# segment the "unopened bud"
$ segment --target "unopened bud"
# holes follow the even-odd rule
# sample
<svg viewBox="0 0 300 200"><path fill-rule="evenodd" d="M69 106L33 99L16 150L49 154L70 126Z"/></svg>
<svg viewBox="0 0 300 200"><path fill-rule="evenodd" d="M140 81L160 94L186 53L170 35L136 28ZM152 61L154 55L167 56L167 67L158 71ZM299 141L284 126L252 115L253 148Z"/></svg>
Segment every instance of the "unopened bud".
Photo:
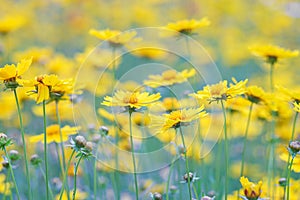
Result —
<svg viewBox="0 0 300 200"><path fill-rule="evenodd" d="M82 148L85 147L86 143L87 143L86 139L82 136L79 135L75 137L75 143L78 148Z"/></svg>

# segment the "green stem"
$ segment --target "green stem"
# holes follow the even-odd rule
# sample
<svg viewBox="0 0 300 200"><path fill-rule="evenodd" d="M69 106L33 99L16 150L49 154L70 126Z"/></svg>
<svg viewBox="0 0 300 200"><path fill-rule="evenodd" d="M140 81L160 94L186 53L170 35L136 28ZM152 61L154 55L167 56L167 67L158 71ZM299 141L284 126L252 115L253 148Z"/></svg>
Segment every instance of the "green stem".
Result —
<svg viewBox="0 0 300 200"><path fill-rule="evenodd" d="M25 139L25 134L24 129L22 116L21 111L17 94L16 89L13 89L14 94L17 107L19 119L20 126L22 139L23 147L24 156L25 164L26 176L28 191L28 199L31 200L32 198L31 187L30 178L29 167L27 156L26 144Z"/></svg>
<svg viewBox="0 0 300 200"><path fill-rule="evenodd" d="M57 100L55 101L56 105L56 112L57 122L59 126L60 142L60 146L62 154L63 167L65 168L66 166L65 153L64 151L63 140L61 128L61 121L60 117L58 103L60 102ZM62 173L64 174L65 173L62 169Z"/></svg>
<svg viewBox="0 0 300 200"><path fill-rule="evenodd" d="M61 128L61 121L59 112L59 108L58 104L59 102L57 99L55 102L56 111L56 115L57 121L59 128L60 141L60 145L62 156L62 164L63 168L62 166L61 170L63 177L66 172L65 170L64 170L66 166L65 153L64 149L62 133ZM70 200L69 188L68 185L66 185L67 199ZM61 165L61 162L59 158L60 163Z"/></svg>
<svg viewBox="0 0 300 200"><path fill-rule="evenodd" d="M188 179L187 177L188 183L189 199L192 200L192 195L190 186L191 182L189 175L189 167L187 155L187 149L186 147L184 138L183 133L181 126L179 128L182 141L184 152L185 160L186 168L186 172Z"/></svg>
<svg viewBox="0 0 300 200"><path fill-rule="evenodd" d="M166 200L169 200L169 192L170 180L172 172L174 166L175 158L171 163L171 164L168 176L166 188Z"/></svg>
<svg viewBox="0 0 300 200"><path fill-rule="evenodd" d="M246 128L244 136L244 140L242 154L242 161L241 166L240 177L242 177L244 173L245 156L246 148L247 143L248 133L251 117L253 105L253 102L251 102L249 109L248 117L247 121ZM239 191L237 194L237 199L240 199L239 195Z"/></svg>
<svg viewBox="0 0 300 200"><path fill-rule="evenodd" d="M43 101L43 116L44 132L44 152L45 168L45 180L46 184L45 182L46 188L46 199L48 200L49 198L49 190L48 186L49 182L48 177L48 157L47 153L48 155L47 148L47 128L46 111L46 103L44 99Z"/></svg>
<svg viewBox="0 0 300 200"><path fill-rule="evenodd" d="M134 174L135 188L136 200L138 200L139 195L138 194L139 190L138 192L138 185L137 181L136 168L135 158L134 151L133 139L132 134L132 121L131 119L132 111L129 111L129 119L130 135L130 141L131 145L132 157L134 170Z"/></svg>
<svg viewBox="0 0 300 200"><path fill-rule="evenodd" d="M17 184L15 178L14 173L12 168L12 164L11 163L10 158L5 147L4 146L4 151L7 159L8 161L9 168L12 179L12 180L14 183L17 196L17 199L20 200L20 196Z"/></svg>
<svg viewBox="0 0 300 200"><path fill-rule="evenodd" d="M274 83L273 79L274 69L274 64L270 64L270 88L272 93L274 90Z"/></svg>
<svg viewBox="0 0 300 200"><path fill-rule="evenodd" d="M197 200L199 199L199 198L196 187L195 188L194 184L192 184L193 190Z"/></svg>
<svg viewBox="0 0 300 200"><path fill-rule="evenodd" d="M228 188L228 173L229 161L228 146L227 129L227 123L226 114L226 110L224 104L225 103L221 100L222 109L223 113L224 121L224 130L225 146L225 200L227 200Z"/></svg>
<svg viewBox="0 0 300 200"><path fill-rule="evenodd" d="M287 178L287 198L285 199L289 200L289 196L290 182L290 178L291 170L295 156L293 155L292 154L292 159L290 164Z"/></svg>
<svg viewBox="0 0 300 200"><path fill-rule="evenodd" d="M297 112L296 111L295 116L293 122L292 128L292 132L290 141L293 141L294 140L294 136L296 125L297 120L298 116L299 113ZM288 159L285 172L288 173L288 169L290 161L291 156L289 153L288 158ZM286 193L287 184L285 184L284 189L284 193Z"/></svg>
<svg viewBox="0 0 300 200"><path fill-rule="evenodd" d="M59 200L61 200L63 195L64 189L66 187L67 181L67 175L68 173L65 173L63 179L63 183L60 193ZM75 153L75 150L73 150L66 166L65 171L67 172L68 168L69 169L71 161Z"/></svg>
<svg viewBox="0 0 300 200"><path fill-rule="evenodd" d="M40 170L45 181L45 179L46 179L44 170L43 170L41 166L39 165ZM53 199L53 194L51 189L50 188L50 184L48 184L50 194L50 198Z"/></svg>
<svg viewBox="0 0 300 200"><path fill-rule="evenodd" d="M79 159L77 163L75 165L74 181L73 198L71 199L75 200L76 193L77 187L77 183L76 185L77 181L77 173L80 162L83 157L84 154L82 154Z"/></svg>

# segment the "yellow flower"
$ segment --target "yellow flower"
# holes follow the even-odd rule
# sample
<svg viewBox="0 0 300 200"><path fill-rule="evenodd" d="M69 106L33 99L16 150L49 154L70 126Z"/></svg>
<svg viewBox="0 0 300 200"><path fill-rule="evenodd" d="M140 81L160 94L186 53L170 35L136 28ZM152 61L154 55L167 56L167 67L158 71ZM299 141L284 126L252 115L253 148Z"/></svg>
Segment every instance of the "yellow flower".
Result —
<svg viewBox="0 0 300 200"><path fill-rule="evenodd" d="M153 103L159 99L161 97L159 93L150 95L149 94L148 92L141 92L143 93L137 92L133 92L117 90L115 94L113 97L107 96L105 97L103 103L102 101L102 105L109 106L116 106L127 107L131 109L138 109L144 106L147 106Z"/></svg>
<svg viewBox="0 0 300 200"><path fill-rule="evenodd" d="M300 103L294 102L293 105L294 105L294 109L296 112L300 112Z"/></svg>
<svg viewBox="0 0 300 200"><path fill-rule="evenodd" d="M153 88L155 88L163 86L168 86L185 82L189 78L195 75L196 73L195 69L187 70L187 69L180 72L178 72L174 70L168 70L163 72L162 75L149 75L149 79L144 81L144 84Z"/></svg>
<svg viewBox="0 0 300 200"><path fill-rule="evenodd" d="M296 102L300 102L300 92L293 90L288 89L281 86L276 86L276 89L280 92L285 96L289 98L286 100L291 100Z"/></svg>
<svg viewBox="0 0 300 200"><path fill-rule="evenodd" d="M11 193L12 184L7 182L6 181L6 176L4 174L0 174L0 194L6 195L10 195Z"/></svg>
<svg viewBox="0 0 300 200"><path fill-rule="evenodd" d="M296 156L294 159L293 164L291 169L296 173L300 173L300 157ZM288 162L289 152L284 151L286 152L281 153L279 157L280 157L280 159L286 162Z"/></svg>
<svg viewBox="0 0 300 200"><path fill-rule="evenodd" d="M181 20L174 23L169 23L166 27L166 28L174 30L183 34L190 35L192 34L194 30L203 27L208 26L210 25L210 21L206 18L202 18L201 20L197 20L193 19L189 20Z"/></svg>
<svg viewBox="0 0 300 200"><path fill-rule="evenodd" d="M25 21L24 16L19 16L13 15L15 16L10 16L8 15L1 19L0 20L0 33L2 34L6 34L8 33L16 30L23 26L26 22L26 19Z"/></svg>
<svg viewBox="0 0 300 200"><path fill-rule="evenodd" d="M238 95L242 95L246 92L246 88L245 86L248 81L248 79L238 82L233 78L233 80L234 84L230 84L229 88L226 80L222 81L221 80L218 84L208 85L203 88L204 89L199 91L195 94L191 94L191 96L193 96L200 100L207 100L210 102L223 100L227 100L228 98L232 98Z"/></svg>
<svg viewBox="0 0 300 200"><path fill-rule="evenodd" d="M83 192L79 190L76 191L75 200L84 200L88 198L88 194L85 192ZM68 200L68 198L66 193L65 190L62 196L62 198L60 199L64 200ZM61 198L58 197L60 197L59 193L58 195L56 195L55 199L58 200ZM71 197L72 197L73 191L71 191L69 192L70 196Z"/></svg>
<svg viewBox="0 0 300 200"><path fill-rule="evenodd" d="M18 86L17 79L20 79L23 74L27 71L30 66L32 62L32 58L28 59L22 59L16 66L13 64L10 65L6 65L2 68L0 68L0 80L2 80L5 84L7 88L14 88Z"/></svg>
<svg viewBox="0 0 300 200"><path fill-rule="evenodd" d="M52 74L53 75L44 75L36 77L34 80L26 80L22 82L24 85L25 86L34 86L36 89L37 90L32 93L37 93L36 102L37 103L39 103L48 100L50 97L50 92L52 92L52 88L56 88L55 87L60 85L61 83L57 76Z"/></svg>
<svg viewBox="0 0 300 200"><path fill-rule="evenodd" d="M60 137L59 129L59 125L55 124L47 127L46 131L47 135L47 143L51 143L54 142L59 143L61 142ZM80 127L75 127L65 126L61 128L62 138L62 142L63 142L67 141L69 136L77 133L80 129ZM43 142L44 140L44 133L41 134L33 136L31 136L29 140L31 144L32 143Z"/></svg>
<svg viewBox="0 0 300 200"><path fill-rule="evenodd" d="M116 30L108 30L110 29L103 30L99 30L91 29L89 32L89 34L94 36L101 40L107 40L112 47L118 47L123 45L133 40L137 33L134 31L123 32Z"/></svg>
<svg viewBox="0 0 300 200"><path fill-rule="evenodd" d="M160 127L160 132L166 132L168 129L173 128L177 128L180 126L184 126L188 125L193 121L202 117L206 116L207 114L204 110L204 106L202 105L201 107L197 108L183 109L175 111L173 111L169 114L165 114L162 116L156 117L158 116L153 116L153 127Z"/></svg>
<svg viewBox="0 0 300 200"><path fill-rule="evenodd" d="M265 100L266 94L264 90L260 87L256 86L250 86L246 88L246 90L245 94L247 98L250 102L258 104L258 103L266 101Z"/></svg>
<svg viewBox="0 0 300 200"><path fill-rule="evenodd" d="M244 176L240 178L240 183L241 183L243 188L244 194L245 195L247 199L251 200L255 200L259 198L261 194L262 181L259 181L258 184L256 184L252 182L249 181L247 177L246 179Z"/></svg>
<svg viewBox="0 0 300 200"><path fill-rule="evenodd" d="M280 59L299 56L297 55L300 53L297 51L293 51L279 47L280 46L268 45L255 45L257 46L253 46L249 47L250 51L255 55L264 58L267 63L274 64Z"/></svg>

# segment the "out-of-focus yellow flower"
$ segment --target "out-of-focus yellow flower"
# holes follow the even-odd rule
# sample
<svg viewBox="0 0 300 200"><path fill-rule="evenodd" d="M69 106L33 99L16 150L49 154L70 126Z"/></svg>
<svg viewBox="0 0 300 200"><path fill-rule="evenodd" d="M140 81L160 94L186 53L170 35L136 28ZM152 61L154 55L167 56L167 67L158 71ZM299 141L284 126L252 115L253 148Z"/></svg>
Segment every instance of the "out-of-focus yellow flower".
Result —
<svg viewBox="0 0 300 200"><path fill-rule="evenodd" d="M298 173L300 173L300 157L298 156L297 155L294 159L293 164L291 169L295 172ZM286 162L288 162L289 152L283 151L285 152L281 153L279 157L280 157L280 159Z"/></svg>
<svg viewBox="0 0 300 200"><path fill-rule="evenodd" d="M142 47L144 48L140 48L133 50L135 51L131 51L132 54L136 56L150 59L160 59L165 57L167 52L162 49L151 47Z"/></svg>
<svg viewBox="0 0 300 200"><path fill-rule="evenodd" d="M16 30L23 26L26 22L25 18L21 16L17 16L13 15L15 16L5 16L4 18L0 18L0 33L2 34L6 34L8 33Z"/></svg>
<svg viewBox="0 0 300 200"><path fill-rule="evenodd" d="M14 88L18 86L17 79L20 79L23 74L27 71L30 66L32 62L32 58L28 59L23 59L15 66L14 64L8 65L6 65L2 68L0 68L0 80L4 81L5 84L7 88L13 87Z"/></svg>
<svg viewBox="0 0 300 200"><path fill-rule="evenodd" d="M153 116L153 122L152 126L155 127L159 127L159 132L166 132L168 129L173 128L177 128L180 126L184 126L188 125L193 121L202 117L206 116L207 114L204 110L204 106L197 108L183 109L175 111L172 111L172 112L168 114L164 114L163 116Z"/></svg>
<svg viewBox="0 0 300 200"><path fill-rule="evenodd" d="M59 125L55 124L47 127L46 131L47 137L47 143L51 143L54 142L59 143L61 142L60 137L59 129ZM80 129L80 127L75 127L65 126L61 128L62 138L62 142L63 142L67 141L69 136L72 135L76 134ZM33 136L31 136L29 140L32 143L43 142L44 140L44 133L41 134Z"/></svg>
<svg viewBox="0 0 300 200"><path fill-rule="evenodd" d="M260 87L256 86L250 86L246 88L246 90L245 94L248 100L253 103L257 104L265 101L265 99L264 99L266 94L264 90Z"/></svg>
<svg viewBox="0 0 300 200"><path fill-rule="evenodd" d="M0 174L0 194L6 195L10 195L11 193L12 184L7 182L6 181L6 176L4 174Z"/></svg>
<svg viewBox="0 0 300 200"><path fill-rule="evenodd" d="M163 86L168 86L185 82L189 78L195 75L196 73L195 69L187 70L187 69L180 72L178 72L174 70L168 70L163 72L162 75L149 75L149 79L144 81L144 84L153 88L155 88Z"/></svg>
<svg viewBox="0 0 300 200"><path fill-rule="evenodd" d="M81 190L76 190L75 200L84 200L88 198L88 193L80 191ZM68 198L66 193L65 190L62 196L61 200L68 200ZM60 200L60 195L58 195L60 194L56 195L55 199L58 200ZM73 191L70 191L69 193L72 198Z"/></svg>
<svg viewBox="0 0 300 200"><path fill-rule="evenodd" d="M192 20L181 20L174 23L169 23L166 27L166 28L174 30L183 34L190 35L194 33L193 31L196 29L203 27L209 26L210 25L210 21L205 17L200 20L190 19Z"/></svg>
<svg viewBox="0 0 300 200"><path fill-rule="evenodd" d="M255 45L257 46L253 46L249 47L250 51L255 55L264 58L267 63L274 64L280 59L299 56L297 55L300 53L297 51L293 51L279 47L280 46L268 45Z"/></svg>
<svg viewBox="0 0 300 200"><path fill-rule="evenodd" d="M246 91L246 86L245 86L248 81L248 79L238 82L234 79L233 80L234 84L230 84L229 88L226 80L222 81L221 80L218 84L208 85L203 88L204 89L199 91L195 94L191 94L191 96L193 96L200 100L207 100L210 102L223 100L227 100L228 98L232 98L238 95L243 95Z"/></svg>
<svg viewBox="0 0 300 200"><path fill-rule="evenodd" d="M14 53L14 59L19 60L27 57L32 56L32 62L35 63L44 64L48 62L53 54L53 50L49 48L31 47L26 50L22 50L24 51Z"/></svg>
<svg viewBox="0 0 300 200"><path fill-rule="evenodd" d="M247 177L246 179L244 176L240 178L240 182L243 188L244 195L245 195L247 199L251 200L255 200L259 198L261 194L262 181L259 181L258 184L256 184L252 182L249 181Z"/></svg>
<svg viewBox="0 0 300 200"><path fill-rule="evenodd" d="M144 93L137 92L133 92L117 90L113 97L107 96L105 97L103 103L102 101L102 105L109 106L114 106L127 107L131 109L134 108L138 109L144 106L148 106L156 101L160 99L160 97L161 97L159 93L150 95L148 92L142 92Z"/></svg>
<svg viewBox="0 0 300 200"><path fill-rule="evenodd" d="M135 125L140 126L148 126L150 124L151 120L150 116L148 114L140 113L137 112L133 114L132 119Z"/></svg>
<svg viewBox="0 0 300 200"><path fill-rule="evenodd" d="M298 103L294 102L293 105L294 105L294 109L296 112L300 112L300 103Z"/></svg>
<svg viewBox="0 0 300 200"><path fill-rule="evenodd" d="M300 92L299 92L295 90L291 90L281 86L279 86L277 84L276 89L280 92L286 97L287 97L287 100L295 101L296 102L300 102Z"/></svg>
<svg viewBox="0 0 300 200"><path fill-rule="evenodd" d="M116 30L112 30L108 29L104 30L99 30L91 29L89 32L89 34L94 36L101 40L107 40L112 47L118 47L123 45L133 40L137 33L134 31L123 32Z"/></svg>

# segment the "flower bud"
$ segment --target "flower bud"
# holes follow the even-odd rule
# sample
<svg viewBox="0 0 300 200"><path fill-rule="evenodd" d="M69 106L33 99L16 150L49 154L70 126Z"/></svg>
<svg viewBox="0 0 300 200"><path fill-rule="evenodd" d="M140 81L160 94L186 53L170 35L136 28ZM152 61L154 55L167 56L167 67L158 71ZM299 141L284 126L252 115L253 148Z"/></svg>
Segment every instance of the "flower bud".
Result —
<svg viewBox="0 0 300 200"><path fill-rule="evenodd" d="M0 139L5 140L7 139L7 135L3 133L0 133Z"/></svg>
<svg viewBox="0 0 300 200"><path fill-rule="evenodd" d="M2 163L2 166L7 169L9 168L9 162L6 160L5 159Z"/></svg>
<svg viewBox="0 0 300 200"><path fill-rule="evenodd" d="M101 126L99 129L100 133L106 135L108 135L109 131L109 129L105 126Z"/></svg>
<svg viewBox="0 0 300 200"><path fill-rule="evenodd" d="M35 166L39 164L40 162L41 164L41 160L37 154L35 154L31 156L30 160L31 164Z"/></svg>
<svg viewBox="0 0 300 200"><path fill-rule="evenodd" d="M15 161L20 159L20 155L19 155L18 151L14 150L10 150L9 155L9 156L11 160L11 161Z"/></svg>
<svg viewBox="0 0 300 200"><path fill-rule="evenodd" d="M162 195L159 193L155 192L153 195L153 199L156 200L162 200Z"/></svg>
<svg viewBox="0 0 300 200"><path fill-rule="evenodd" d="M75 137L75 143L78 148L82 148L85 147L85 146L87 142L85 138L83 136L79 135Z"/></svg>
<svg viewBox="0 0 300 200"><path fill-rule="evenodd" d="M93 143L91 142L86 142L85 148L89 151L92 151L93 149Z"/></svg>
<svg viewBox="0 0 300 200"><path fill-rule="evenodd" d="M193 173L191 172L190 172L187 174L188 173L184 174L183 178L186 182L190 181L191 183L194 177ZM188 179L189 179L189 180L188 181Z"/></svg>
<svg viewBox="0 0 300 200"><path fill-rule="evenodd" d="M289 145L289 149L295 154L297 154L300 150L300 141L291 141Z"/></svg>
<svg viewBox="0 0 300 200"><path fill-rule="evenodd" d="M286 183L286 178L280 178L278 181L278 182L281 187L285 187L287 182Z"/></svg>
<svg viewBox="0 0 300 200"><path fill-rule="evenodd" d="M200 199L203 200L213 200L213 198L208 196L204 196Z"/></svg>

